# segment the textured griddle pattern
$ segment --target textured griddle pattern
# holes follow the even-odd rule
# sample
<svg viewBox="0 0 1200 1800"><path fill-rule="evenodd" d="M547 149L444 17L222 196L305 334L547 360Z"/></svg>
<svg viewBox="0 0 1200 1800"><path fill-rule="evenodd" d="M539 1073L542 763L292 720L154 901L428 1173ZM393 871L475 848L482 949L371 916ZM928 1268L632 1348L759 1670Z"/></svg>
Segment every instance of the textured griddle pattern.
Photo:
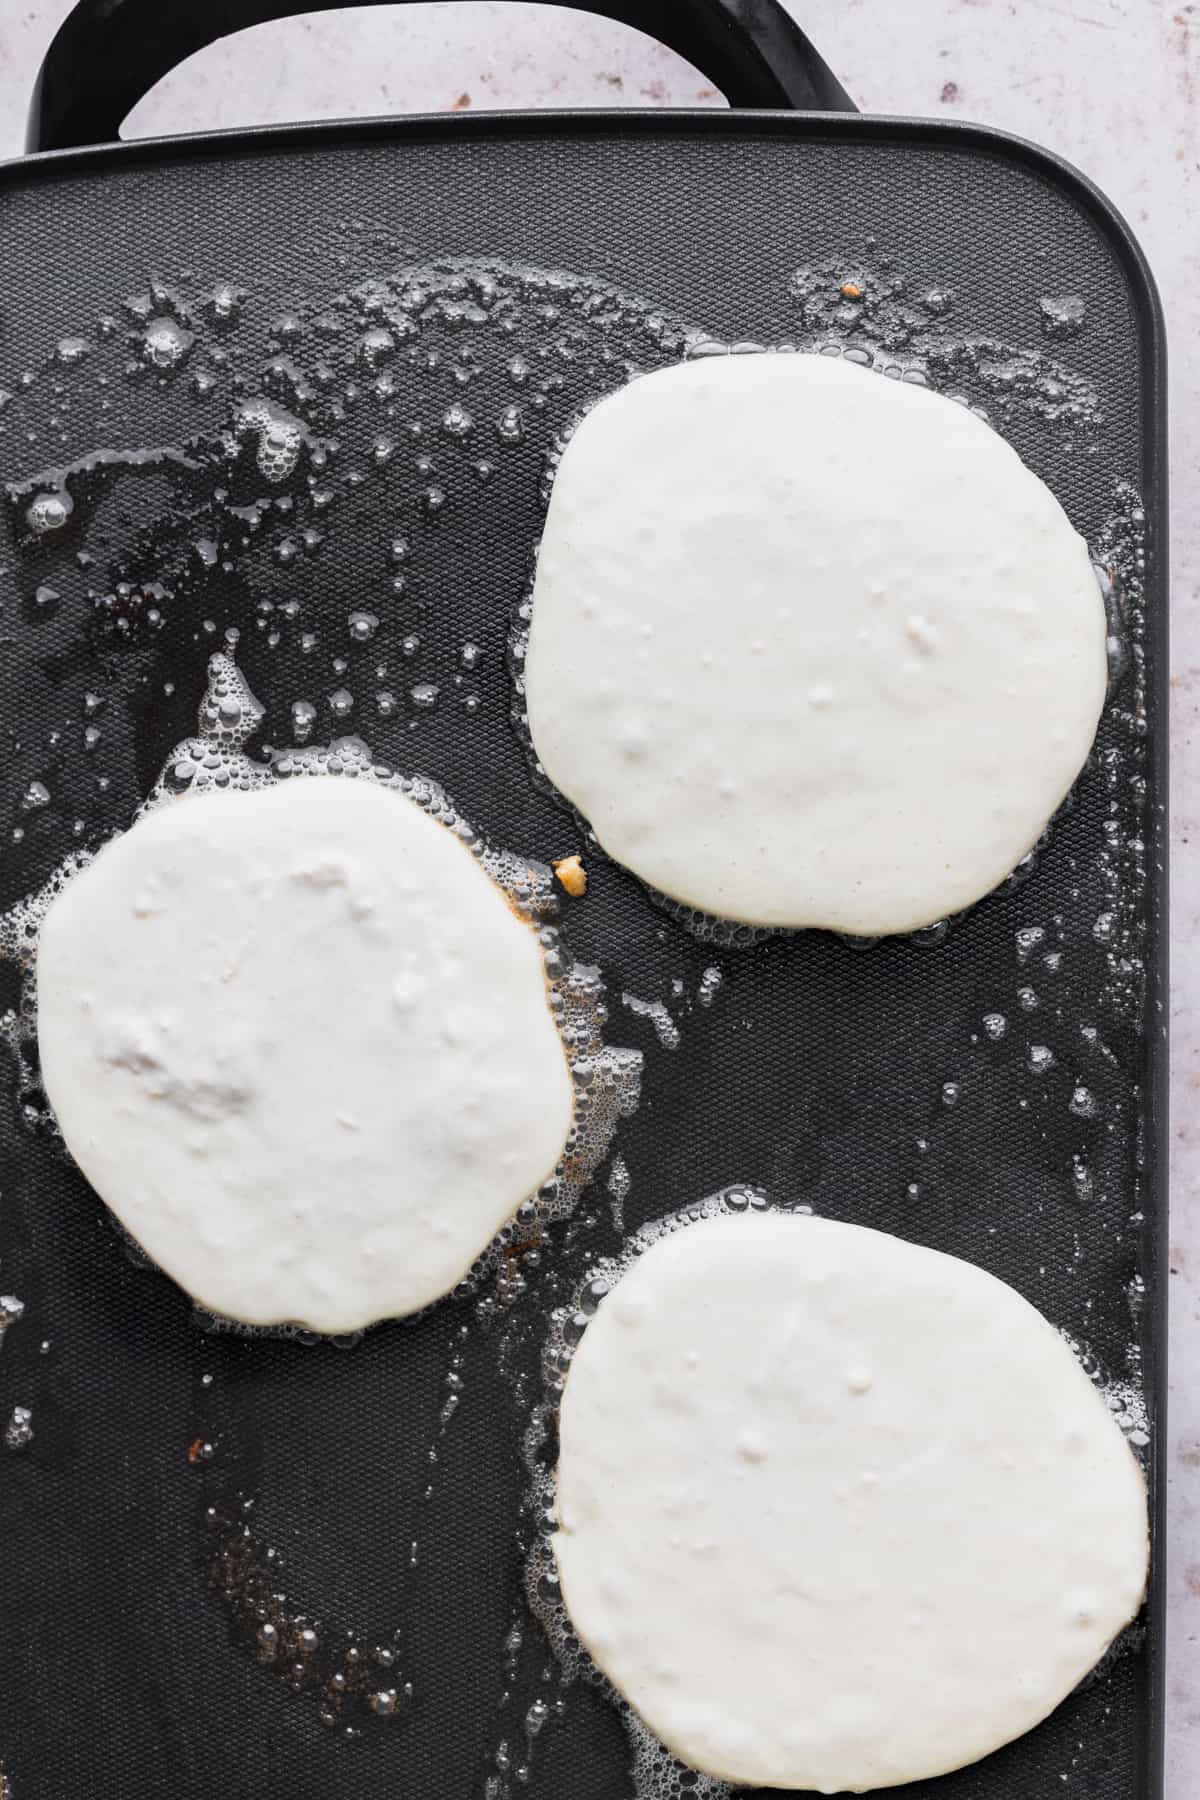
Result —
<svg viewBox="0 0 1200 1800"><path fill-rule="evenodd" d="M514 1345L450 1306L406 1327L384 1327L353 1350L205 1336L164 1279L130 1265L101 1208L54 1147L26 1127L14 1093L0 1109L0 1271L27 1303L0 1354L0 1409L32 1405L35 1441L20 1453L0 1452L0 1756L19 1799L475 1795L504 1734L518 1762L540 1655L534 1626L516 1663L529 1693L498 1712L507 1632L520 1603L518 1435L526 1402L513 1370L533 1367L542 1319L598 1251L616 1243L604 1195L595 1224L562 1229L531 1276ZM470 120L465 128L298 138L268 155L234 144L11 172L1 188L0 386L12 390L0 474L8 482L100 447L182 443L198 428L185 380L120 390L120 432L80 406L65 418L66 446L23 438L35 404L50 412L49 379L24 400L17 384L154 275L195 289L245 289L238 365L261 367L268 325L289 307L312 314L366 278L429 255L515 258L590 273L712 333L773 343L800 334L796 270L841 259L946 291L954 336L1040 348L1040 296L1085 298L1088 324L1076 341L1049 346L1096 390L1099 425L1068 431L1016 408L1004 429L1097 542L1118 507L1117 484L1146 489L1150 321L1104 226L1077 193L1038 166L949 133L661 120L641 130L573 124L548 135ZM587 899L569 910L568 940L576 956L600 964L615 1005L621 992L664 1001L682 1026L678 1050L664 1050L649 1019L627 1011L622 1039L648 1053L642 1105L617 1140L632 1178L627 1228L735 1180L982 1262L1123 1374L1131 1338L1153 1336L1158 1219L1145 1045L1095 921L1113 908L1113 885L1099 855L1110 807L1119 848L1135 828L1127 728L1112 714L1075 806L1016 893L986 901L933 947L898 941L864 952L820 934L775 938L749 950L699 944L595 854ZM532 781L510 720L504 652L540 518L548 422L520 445L490 448L491 482L447 485L447 506L423 539L415 603L391 606L386 546L415 504L420 484L406 455L332 511L319 557L216 571L164 598L161 629L115 630L67 565L80 547L105 573L172 497L156 478L122 486L67 556L9 542L0 716L11 745L0 788L4 904L41 882L74 842L126 822L170 747L190 731L207 652L237 626L268 741L286 742L298 696L323 704L357 606L382 619L345 683L361 696L353 726L399 765L436 777L493 841L548 858L578 847L571 817ZM403 1718L366 1722L349 1743L317 1722L316 1707L258 1667L206 1587L205 1496L257 1494L256 1529L286 1560L280 1586L322 1619L357 1626L369 1641L398 1631L415 1698ZM1031 1737L937 1787L946 1800L1148 1799L1154 1760L1148 1657L1128 1654ZM528 1792L593 1800L628 1792L627 1752L618 1720L596 1697L571 1698L565 1722L541 1736ZM438 682L442 700L410 729L411 708L380 717L374 688L404 685L401 638L423 638L421 677ZM460 1325L463 1393L427 1505L428 1454ZM270 650L255 607L303 595L304 618ZM80 754L84 691L103 692L103 754ZM472 715L452 688L463 644L482 649ZM514 396L482 376L462 397L489 420ZM1123 887L1122 942L1134 947L1152 905ZM366 414L349 413L342 464L370 456ZM710 1008L695 1003L705 970L719 964L724 980ZM48 582L63 595L52 617L36 616L33 589ZM215 1443L212 1462L191 1468L185 1454L197 1434ZM1047 935L1022 964L1017 933L1039 926ZM22 810L29 781L45 780L51 803ZM1082 1083L1096 1096L1097 1117L1071 1110ZM301 626L321 637L318 664L299 647ZM1160 590L1151 592L1151 645L1162 630ZM1130 1284L1140 1274L1147 1302L1134 1318ZM1143 826L1153 864L1156 790ZM370 680L377 656L403 679ZM1016 991L1031 986L1041 1006L1027 1015ZM1001 1013L1007 1030L993 1039L984 1016Z"/></svg>

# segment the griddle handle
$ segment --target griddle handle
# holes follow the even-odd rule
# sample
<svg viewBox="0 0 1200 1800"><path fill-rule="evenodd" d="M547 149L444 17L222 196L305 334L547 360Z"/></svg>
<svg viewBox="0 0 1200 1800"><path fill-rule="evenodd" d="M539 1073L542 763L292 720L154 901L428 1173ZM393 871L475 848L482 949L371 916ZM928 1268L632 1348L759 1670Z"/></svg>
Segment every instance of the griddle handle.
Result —
<svg viewBox="0 0 1200 1800"><path fill-rule="evenodd" d="M164 75L192 54L223 37L253 25L306 12L332 10L341 0L79 0L54 38L38 73L29 118L26 147L33 152L114 141L132 108ZM854 104L779 0L592 0L587 6L559 0L579 10L601 14L647 33L691 61L737 108L855 111Z"/></svg>

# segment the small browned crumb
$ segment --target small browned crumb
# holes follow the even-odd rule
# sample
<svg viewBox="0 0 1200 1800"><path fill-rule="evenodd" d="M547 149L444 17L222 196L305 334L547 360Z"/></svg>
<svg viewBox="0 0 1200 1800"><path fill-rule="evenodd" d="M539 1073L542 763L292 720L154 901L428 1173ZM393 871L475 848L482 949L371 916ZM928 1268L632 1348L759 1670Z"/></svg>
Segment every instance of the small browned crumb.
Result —
<svg viewBox="0 0 1200 1800"><path fill-rule="evenodd" d="M557 861L552 865L557 879L568 894L576 898L584 896L587 889L587 874L579 854L574 853Z"/></svg>
<svg viewBox="0 0 1200 1800"><path fill-rule="evenodd" d="M502 1254L509 1259L514 1259L529 1251L540 1248L544 1239L539 1235L534 1237L514 1243L507 1244L502 1247Z"/></svg>
<svg viewBox="0 0 1200 1800"><path fill-rule="evenodd" d="M858 283L848 280L841 285L840 292L844 298L855 301L862 299L863 295L863 289Z"/></svg>

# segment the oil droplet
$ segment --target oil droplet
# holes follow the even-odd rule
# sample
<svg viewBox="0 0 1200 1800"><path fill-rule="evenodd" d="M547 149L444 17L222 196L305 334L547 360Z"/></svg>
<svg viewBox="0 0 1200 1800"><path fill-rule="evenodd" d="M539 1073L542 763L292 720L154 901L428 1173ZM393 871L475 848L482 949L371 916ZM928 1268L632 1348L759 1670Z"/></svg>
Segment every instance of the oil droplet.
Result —
<svg viewBox="0 0 1200 1800"><path fill-rule="evenodd" d="M8 1329L23 1317L25 1310L24 1302L16 1295L0 1295L0 1345L2 1345Z"/></svg>
<svg viewBox="0 0 1200 1800"><path fill-rule="evenodd" d="M626 992L621 995L623 1005L637 1016L648 1019L652 1025L661 1046L668 1051L677 1049L681 1041L681 1034L663 1001L646 1001Z"/></svg>
<svg viewBox="0 0 1200 1800"><path fill-rule="evenodd" d="M350 614L348 620L349 635L354 642L361 643L369 642L376 634L379 624L379 616L365 611L357 611Z"/></svg>
<svg viewBox="0 0 1200 1800"><path fill-rule="evenodd" d="M1074 1087L1069 1104L1069 1111L1079 1118L1092 1119L1099 1115L1100 1107L1092 1091L1082 1084Z"/></svg>
<svg viewBox="0 0 1200 1800"><path fill-rule="evenodd" d="M245 292L226 282L220 282L214 287L205 304L205 309L219 329L226 329L238 322L246 299ZM272 329L279 335L287 335L277 326Z"/></svg>
<svg viewBox="0 0 1200 1800"><path fill-rule="evenodd" d="M419 708L427 710L432 709L436 704L440 690L436 684L428 682L415 684L410 691L413 704Z"/></svg>
<svg viewBox="0 0 1200 1800"><path fill-rule="evenodd" d="M720 968L714 965L708 967L703 971L698 988L698 1000L703 1007L711 1007L723 984L724 977Z"/></svg>
<svg viewBox="0 0 1200 1800"><path fill-rule="evenodd" d="M25 521L31 532L38 536L44 536L59 530L65 525L73 510L73 502L65 488L36 494L25 513Z"/></svg>
<svg viewBox="0 0 1200 1800"><path fill-rule="evenodd" d="M91 345L86 338L79 336L66 336L59 340L55 348L55 358L62 365L68 367L75 366L91 351Z"/></svg>
<svg viewBox="0 0 1200 1800"><path fill-rule="evenodd" d="M306 699L299 699L292 704L291 715L294 740L301 745L309 740L317 719L317 708Z"/></svg>
<svg viewBox="0 0 1200 1800"><path fill-rule="evenodd" d="M396 341L391 331L380 325L367 330L359 340L359 354L362 361L367 367L374 368L396 350Z"/></svg>
<svg viewBox="0 0 1200 1800"><path fill-rule="evenodd" d="M496 427L496 435L503 443L514 445L522 443L526 435L525 419L521 407L514 404L506 407L499 417Z"/></svg>
<svg viewBox="0 0 1200 1800"><path fill-rule="evenodd" d="M631 1177L623 1157L619 1153L613 1157L606 1185L610 1200L610 1209L614 1227L620 1233L624 1228L624 1204L631 1187Z"/></svg>
<svg viewBox="0 0 1200 1800"><path fill-rule="evenodd" d="M998 1012L990 1012L983 1016L982 1024L986 1036L993 1042L1001 1041L1007 1033L1007 1021L1004 1015Z"/></svg>
<svg viewBox="0 0 1200 1800"><path fill-rule="evenodd" d="M162 372L173 372L185 361L195 341L195 334L170 315L162 315L148 321L141 340L143 361Z"/></svg>
<svg viewBox="0 0 1200 1800"><path fill-rule="evenodd" d="M12 1452L24 1449L33 1441L34 1435L31 1408L21 1405L14 1405L12 1412L4 1433L4 1447Z"/></svg>
<svg viewBox="0 0 1200 1800"><path fill-rule="evenodd" d="M1056 1065L1056 1058L1048 1046L1038 1044L1030 1045L1028 1056L1028 1066L1032 1073L1039 1075L1045 1074Z"/></svg>
<svg viewBox="0 0 1200 1800"><path fill-rule="evenodd" d="M1025 966L1045 939L1045 929L1039 926L1030 926L1018 929L1015 936L1017 960L1019 965Z"/></svg>
<svg viewBox="0 0 1200 1800"><path fill-rule="evenodd" d="M338 688L329 697L328 704L335 717L340 720L347 718L352 712L354 708L354 698L346 688Z"/></svg>
<svg viewBox="0 0 1200 1800"><path fill-rule="evenodd" d="M1043 332L1046 337L1057 340L1064 340L1077 337L1083 329L1086 321L1086 302L1080 295L1043 296L1038 302L1040 318Z"/></svg>

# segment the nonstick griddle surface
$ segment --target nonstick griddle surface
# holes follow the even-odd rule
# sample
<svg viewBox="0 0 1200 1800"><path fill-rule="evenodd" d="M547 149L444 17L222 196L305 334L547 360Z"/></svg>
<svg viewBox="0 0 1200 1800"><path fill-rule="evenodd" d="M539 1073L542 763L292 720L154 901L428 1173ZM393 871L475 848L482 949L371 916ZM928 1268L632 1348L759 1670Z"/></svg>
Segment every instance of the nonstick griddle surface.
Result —
<svg viewBox="0 0 1200 1800"><path fill-rule="evenodd" d="M297 698L317 706L316 738L354 730L397 767L434 776L493 842L545 860L581 846L572 815L536 783L513 722L506 647L541 525L545 458L581 407L627 375L681 355L685 327L728 341L862 349L984 405L1122 580L1129 659L1086 774L1023 885L985 901L934 942L894 941L865 951L818 932L732 947L698 941L593 849L589 896L564 910L565 943L607 984L610 1040L645 1052L642 1103L614 1143L629 1172L625 1231L733 1181L968 1257L1012 1283L1082 1346L1135 1418L1143 1389L1153 1432L1161 1399L1163 1192L1160 1170L1164 603L1160 340L1139 261L1099 200L1051 164L984 134L871 122L702 117L428 123L133 148L12 166L0 185L0 477L15 492L4 521L0 906L35 889L69 853L127 825L173 746L193 732L208 656L235 630L237 659L267 710L257 745L289 743ZM9 1057L0 1114L0 1288L25 1302L0 1349L0 1425L28 1406L33 1440L0 1453L0 1761L16 1800L506 1796L608 1800L634 1791L622 1723L598 1694L559 1687L521 1596L527 1479L520 1451L547 1313L620 1238L603 1176L569 1223L552 1227L514 1302L489 1325L470 1296L345 1348L207 1332L169 1281L136 1263L47 1130L33 1073ZM1148 1629L1037 1731L971 1770L900 1793L919 1800L1043 1800L1051 1793L1148 1800L1158 1791L1160 1652L1157 1589ZM394 1656L323 1725L321 1692L302 1668L294 1692L257 1634L253 1597L277 1591L284 1621L313 1620L321 1659L382 1644ZM387 351L362 342L403 288L399 271L436 262L429 290L452 298ZM310 428L291 471L265 477L244 406L264 394ZM35 539L23 519L46 471L65 465L74 511L63 529ZM145 327L164 316L192 335L154 363ZM1078 296L1086 305L1079 334L1054 338L1065 316L1040 302ZM176 456L105 467L93 453L150 448ZM622 995L666 1006L680 1041L632 1008ZM835 295L839 271L868 291L858 314ZM396 1716L376 1716L362 1696L396 1686ZM463 1384L450 1425L439 1427L450 1372ZM346 625L355 610L380 621L360 643ZM541 1698L552 1721L530 1735L527 1709ZM472 418L465 435L442 423L456 403Z"/></svg>

